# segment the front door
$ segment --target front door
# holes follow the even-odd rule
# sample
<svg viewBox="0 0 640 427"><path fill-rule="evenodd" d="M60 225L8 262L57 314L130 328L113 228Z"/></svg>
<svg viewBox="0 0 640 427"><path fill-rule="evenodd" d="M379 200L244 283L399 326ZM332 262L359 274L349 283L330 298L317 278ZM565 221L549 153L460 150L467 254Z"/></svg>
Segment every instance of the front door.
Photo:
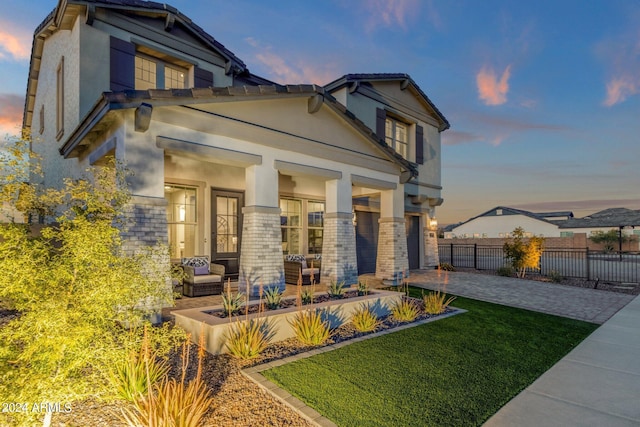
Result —
<svg viewBox="0 0 640 427"><path fill-rule="evenodd" d="M226 266L226 276L230 277L234 280L238 279L241 241L242 219L242 212L244 193L240 192L212 189L212 234L211 238L212 246L211 250L212 262Z"/></svg>

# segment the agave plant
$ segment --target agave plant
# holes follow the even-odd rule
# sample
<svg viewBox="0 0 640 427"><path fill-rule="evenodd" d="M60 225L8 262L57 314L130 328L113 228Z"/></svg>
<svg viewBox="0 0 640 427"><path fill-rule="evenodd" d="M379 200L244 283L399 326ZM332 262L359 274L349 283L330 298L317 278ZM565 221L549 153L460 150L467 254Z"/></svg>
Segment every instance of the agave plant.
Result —
<svg viewBox="0 0 640 427"><path fill-rule="evenodd" d="M292 327L297 337L303 344L310 345L320 345L326 342L331 337L331 332L328 321L322 319L322 314L320 310L305 310L297 313L295 317L289 323Z"/></svg>
<svg viewBox="0 0 640 427"><path fill-rule="evenodd" d="M337 282L331 281L330 285L327 288L327 292L330 298L333 299L339 299L344 297L345 290L344 285L345 287L345 281Z"/></svg>
<svg viewBox="0 0 640 427"><path fill-rule="evenodd" d="M402 298L392 307L391 312L393 317L396 321L403 322L410 322L416 319L419 313L419 309L413 300L406 298Z"/></svg>
<svg viewBox="0 0 640 427"><path fill-rule="evenodd" d="M278 287L268 287L264 293L267 309L274 310L278 308L282 300L282 293Z"/></svg>
<svg viewBox="0 0 640 427"><path fill-rule="evenodd" d="M369 305L364 305L364 304L355 310L352 315L352 322L356 330L362 332L369 332L373 331L378 328L381 322L373 311Z"/></svg>
<svg viewBox="0 0 640 427"><path fill-rule="evenodd" d="M430 292L425 295L423 291L422 297L424 304L425 312L429 314L440 314L444 312L449 305L456 297L452 296L446 299L447 294L439 290L435 292Z"/></svg>
<svg viewBox="0 0 640 427"><path fill-rule="evenodd" d="M272 335L265 319L251 319L251 320L230 325L227 337L226 347L233 356L242 359L251 359L257 357L269 345Z"/></svg>
<svg viewBox="0 0 640 427"><path fill-rule="evenodd" d="M233 294L232 292L228 292L222 295L222 301L224 312L229 316L236 314L241 308L244 301L244 293L240 292Z"/></svg>

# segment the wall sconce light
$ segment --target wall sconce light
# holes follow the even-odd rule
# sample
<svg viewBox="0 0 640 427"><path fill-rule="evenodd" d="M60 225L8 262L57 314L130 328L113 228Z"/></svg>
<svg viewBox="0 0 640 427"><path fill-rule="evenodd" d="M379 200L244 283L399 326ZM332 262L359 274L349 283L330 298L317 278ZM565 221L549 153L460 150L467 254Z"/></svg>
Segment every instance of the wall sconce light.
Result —
<svg viewBox="0 0 640 427"><path fill-rule="evenodd" d="M431 229L437 229L438 223L436 218L435 217L431 217L429 221L429 225Z"/></svg>
<svg viewBox="0 0 640 427"><path fill-rule="evenodd" d="M179 221L181 222L185 222L186 216L186 209L184 205L180 205L179 210Z"/></svg>

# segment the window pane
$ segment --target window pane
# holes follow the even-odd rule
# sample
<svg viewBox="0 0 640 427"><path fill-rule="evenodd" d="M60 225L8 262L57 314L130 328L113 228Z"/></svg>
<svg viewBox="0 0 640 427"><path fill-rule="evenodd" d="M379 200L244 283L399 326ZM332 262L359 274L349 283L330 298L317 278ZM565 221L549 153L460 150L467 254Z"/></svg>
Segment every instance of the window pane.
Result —
<svg viewBox="0 0 640 427"><path fill-rule="evenodd" d="M197 221L197 210L196 189L192 188L170 185L165 185L165 199L167 202L166 212L167 218L170 255L173 258L178 258L192 256L196 253L196 239L198 226Z"/></svg>
<svg viewBox="0 0 640 427"><path fill-rule="evenodd" d="M136 90L144 90L157 88L156 67L156 63L148 59L137 56L135 58L135 86Z"/></svg>
<svg viewBox="0 0 640 427"><path fill-rule="evenodd" d="M168 89L172 88L181 89L185 87L186 77L186 70L179 69L167 66L165 66L165 83L164 88Z"/></svg>

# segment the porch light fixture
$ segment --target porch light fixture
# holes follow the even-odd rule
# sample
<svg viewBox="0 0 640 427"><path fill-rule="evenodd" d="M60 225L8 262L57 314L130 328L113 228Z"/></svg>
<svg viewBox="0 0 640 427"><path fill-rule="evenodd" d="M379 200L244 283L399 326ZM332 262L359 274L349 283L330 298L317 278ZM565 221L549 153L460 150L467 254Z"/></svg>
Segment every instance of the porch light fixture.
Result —
<svg viewBox="0 0 640 427"><path fill-rule="evenodd" d="M438 225L437 219L435 217L431 217L433 218L430 218L429 223L431 229L436 229Z"/></svg>

